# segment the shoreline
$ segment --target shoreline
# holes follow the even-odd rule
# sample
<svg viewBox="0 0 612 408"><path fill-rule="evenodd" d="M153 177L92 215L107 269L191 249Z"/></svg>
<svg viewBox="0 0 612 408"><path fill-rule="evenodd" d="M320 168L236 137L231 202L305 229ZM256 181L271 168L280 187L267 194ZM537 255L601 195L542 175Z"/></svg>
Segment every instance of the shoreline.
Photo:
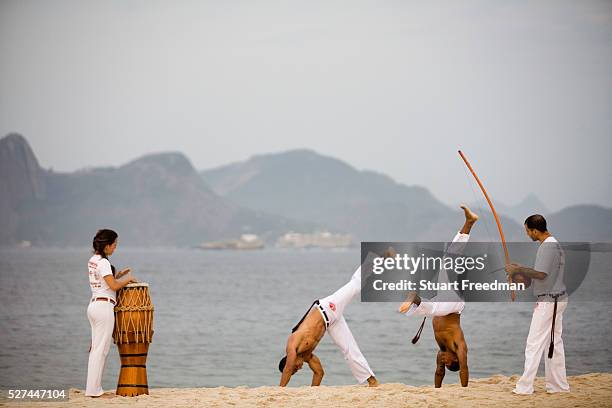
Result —
<svg viewBox="0 0 612 408"><path fill-rule="evenodd" d="M572 391L568 393L546 394L544 387L544 378L537 377L534 394L529 396L518 396L511 393L519 375L509 376L496 375L486 378L471 379L468 387L464 388L457 384L447 384L436 390L433 385L417 386L395 383L382 384L378 387L372 388L361 385L328 386L312 387L306 386L281 388L277 386L265 386L250 388L245 386L233 387L198 388L151 388L150 395L143 395L136 397L89 398L84 396L84 390L70 389L70 397L69 401L47 402L2 402L7 406L58 407L95 407L110 406L167 407L186 407L201 406L220 407L229 406L266 407L271 406L310 407L314 406L331 407L355 407L364 406L389 407L422 405L427 406L469 407L475 406L498 407L503 404L507 406L570 407L612 406L612 373L592 373L567 377Z"/></svg>

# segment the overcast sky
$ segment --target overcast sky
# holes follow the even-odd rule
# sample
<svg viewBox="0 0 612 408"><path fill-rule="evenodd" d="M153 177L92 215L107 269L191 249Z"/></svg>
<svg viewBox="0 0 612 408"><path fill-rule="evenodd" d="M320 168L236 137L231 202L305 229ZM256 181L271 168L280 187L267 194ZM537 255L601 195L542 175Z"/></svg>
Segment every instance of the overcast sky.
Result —
<svg viewBox="0 0 612 408"><path fill-rule="evenodd" d="M118 165L150 152L183 151L198 169L214 167L257 154L305 147L343 160L360 169L370 169L385 173L402 183L424 185L443 202L473 201L474 195L456 149L463 148L494 199L511 205L533 191L551 210L578 203L598 203L612 208L612 1L381 1L361 2L303 1L299 2L239 1L0 1L0 135L16 130L28 139L42 166L66 172L87 166Z"/></svg>

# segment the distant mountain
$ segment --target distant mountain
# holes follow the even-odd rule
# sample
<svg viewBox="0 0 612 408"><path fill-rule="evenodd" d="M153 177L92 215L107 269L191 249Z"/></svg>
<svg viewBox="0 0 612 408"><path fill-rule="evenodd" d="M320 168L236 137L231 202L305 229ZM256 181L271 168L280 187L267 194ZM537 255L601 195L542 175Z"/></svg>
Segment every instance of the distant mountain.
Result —
<svg viewBox="0 0 612 408"><path fill-rule="evenodd" d="M565 208L558 212L546 216L548 227L555 237L562 241L590 241L597 242L612 241L612 209L602 207L593 205L579 205Z"/></svg>
<svg viewBox="0 0 612 408"><path fill-rule="evenodd" d="M541 214L549 214L549 210L547 208L539 198L534 194L530 193L520 202L514 205L507 206L501 210L506 215L514 219L519 223L523 224L525 219L530 215L538 213Z"/></svg>
<svg viewBox="0 0 612 408"><path fill-rule="evenodd" d="M311 150L295 150L281 153L256 156L248 160L201 172L203 178L216 192L241 206L304 221L316 223L335 232L351 233L358 240L382 241L425 240L448 240L460 226L463 217L459 209L451 209L440 202L422 187L399 184L387 176L370 171L360 171L337 159L321 155ZM510 220L504 219L510 237L519 236L522 228ZM475 236L487 240L496 239L497 235L487 237L480 232Z"/></svg>
<svg viewBox="0 0 612 408"><path fill-rule="evenodd" d="M96 230L105 227L117 229L121 242L133 245L194 245L206 240L236 237L245 232L276 236L290 229L300 228L304 225L280 217L242 208L227 202L208 188L186 157L179 153L164 153L145 156L119 167L97 168L70 173L56 173L41 169L26 140L19 135L10 135L0 140L0 153L2 160L0 170L1 189L0 208L7 210L9 217L2 222L10 228L3 228L0 243L7 244L28 240L40 245L89 245Z"/></svg>
<svg viewBox="0 0 612 408"><path fill-rule="evenodd" d="M202 177L215 192L241 206L317 224L323 229L352 234L357 241L448 241L463 222L462 213L458 208L449 208L441 203L423 187L403 185L382 174L369 171L360 171L337 159L321 155L311 150L293 150L285 152L255 156L245 161L227 165L201 172ZM565 241L612 241L612 209L586 205L571 207L552 214L534 194L529 194L520 203L510 206L495 202L507 241L528 241L523 226L524 219L531 214L540 213L547 217L552 232ZM478 241L499 241L499 235L495 221L487 205L480 203L472 207L482 216L472 234L472 239Z"/></svg>
<svg viewBox="0 0 612 408"><path fill-rule="evenodd" d="M559 240L567 242L612 242L612 209L594 205L579 205L567 207L557 212L549 212L534 195L530 195L520 203L510 208L497 203L496 205L498 212L508 214L509 209L514 212L513 220L520 225L518 241L526 240L523 224L525 219L532 214L542 214L546 219L549 230ZM489 211L484 211L481 205L472 207L486 214L487 226L488 230L495 230L495 225ZM503 229L507 228L508 223L502 215Z"/></svg>
<svg viewBox="0 0 612 408"><path fill-rule="evenodd" d="M537 213L544 215L548 214L549 211L539 198L534 194L530 192L523 200L516 204L512 205L507 205L501 202L496 202L495 205L498 212L512 219L518 223L523 224L525 219L530 215ZM480 202L477 205L472 203L473 207L487 205Z"/></svg>
<svg viewBox="0 0 612 408"><path fill-rule="evenodd" d="M144 156L121 166L87 169L71 173L57 173L41 168L26 139L15 133L0 139L0 245L12 245L26 239L36 245L88 245L97 229L106 227L117 229L122 245L161 246L191 246L205 241L236 238L243 233L255 233L270 242L289 231L308 232L327 230L336 233L350 233L355 241L448 241L463 223L461 210L443 205L423 187L403 185L382 174L370 171L360 171L337 159L321 155L311 150L300 150L256 156L246 161L198 173L182 153L163 153ZM535 196L530 196L510 209L497 203L507 241L527 241L522 224L525 215L541 211L548 219L551 231L562 241L612 241L612 209L595 206L574 206L549 215ZM472 240L498 241L498 232L487 205L476 209L482 217L473 232ZM506 217L507 213L514 213L519 222Z"/></svg>
<svg viewBox="0 0 612 408"><path fill-rule="evenodd" d="M37 160L27 142L21 135L13 133L8 135L0 140L0 242L7 242L19 234L20 225L23 220L20 214L20 208L28 205L33 202L44 200L46 188L45 183L45 173L40 167Z"/></svg>

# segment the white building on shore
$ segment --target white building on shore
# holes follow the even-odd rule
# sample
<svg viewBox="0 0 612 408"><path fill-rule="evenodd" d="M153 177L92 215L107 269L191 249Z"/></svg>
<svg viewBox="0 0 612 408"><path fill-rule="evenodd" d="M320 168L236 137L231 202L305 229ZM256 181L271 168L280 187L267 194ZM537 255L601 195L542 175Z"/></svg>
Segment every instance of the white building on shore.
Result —
<svg viewBox="0 0 612 408"><path fill-rule="evenodd" d="M323 232L305 233L288 232L279 238L276 245L282 248L345 248L350 247L352 240L351 234L334 234L327 231Z"/></svg>

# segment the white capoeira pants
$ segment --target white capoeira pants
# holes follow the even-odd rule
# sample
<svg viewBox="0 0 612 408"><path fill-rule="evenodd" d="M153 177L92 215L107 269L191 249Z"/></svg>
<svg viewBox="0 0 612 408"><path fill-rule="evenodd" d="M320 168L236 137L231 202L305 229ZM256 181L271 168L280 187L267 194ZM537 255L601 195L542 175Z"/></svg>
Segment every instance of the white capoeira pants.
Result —
<svg viewBox="0 0 612 408"><path fill-rule="evenodd" d="M561 299L557 304L557 309L555 322L554 345L553 356L550 360L547 356L550 339L554 301L540 301L536 303L533 313L525 350L525 360L524 371L513 392L521 394L532 394L534 390L533 385L543 352L546 353L545 360L545 381L546 391L551 393L558 392L566 392L570 390L566 375L564 349L562 337L562 323L563 313L567 306L567 299Z"/></svg>
<svg viewBox="0 0 612 408"><path fill-rule="evenodd" d="M361 267L359 267L352 277L350 281L330 296L324 298L319 300L320 304L324 309L329 319L329 324L327 331L334 342L341 350L345 359L358 383L364 383L369 377L374 375L367 361L361 352L343 316L344 310L354 297L361 293Z"/></svg>
<svg viewBox="0 0 612 408"><path fill-rule="evenodd" d="M87 314L91 327L92 338L91 349L89 355L87 380L85 396L101 396L104 392L101 386L103 372L107 355L109 353L114 325L114 305L106 301L93 301L88 305Z"/></svg>
<svg viewBox="0 0 612 408"><path fill-rule="evenodd" d="M446 316L454 313L461 314L464 308L465 304L464 302L439 302L435 301L435 297L429 300L422 300L419 306L412 304L410 308L406 313L406 316L420 316L427 317Z"/></svg>
<svg viewBox="0 0 612 408"><path fill-rule="evenodd" d="M430 317L441 316L446 316L453 313L460 314L463 310L465 305L464 301L460 299L458 295L444 293L444 295L439 297L437 296L431 299L422 299L420 305L412 304L408 311L406 312L406 316L413 316L413 315ZM456 234L448 248L446 253L458 255L462 253L465 246L469 240L469 234L463 234L459 232ZM448 282L447 270L440 270L439 282Z"/></svg>

